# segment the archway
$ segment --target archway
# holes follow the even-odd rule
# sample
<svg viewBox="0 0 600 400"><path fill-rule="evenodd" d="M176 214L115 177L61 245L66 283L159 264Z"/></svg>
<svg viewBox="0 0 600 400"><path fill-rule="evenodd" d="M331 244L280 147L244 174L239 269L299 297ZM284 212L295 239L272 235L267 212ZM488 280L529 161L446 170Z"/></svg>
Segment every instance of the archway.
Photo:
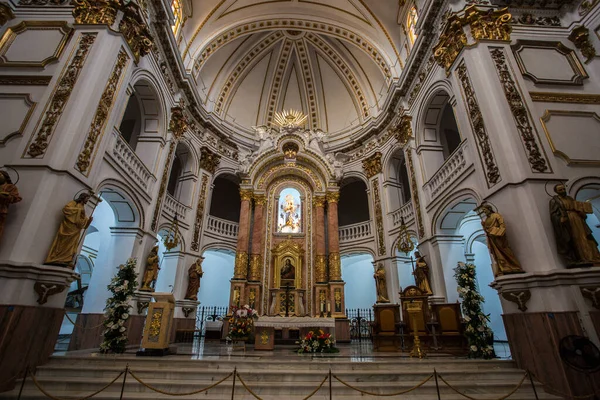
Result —
<svg viewBox="0 0 600 400"><path fill-rule="evenodd" d="M350 331L351 339L360 341L370 337L371 333L370 327L374 317L373 312L373 306L377 301L376 286L374 278L373 254L368 253L354 253L342 255L341 260L342 278L346 283L344 288L346 295L346 314L350 322Z"/></svg>
<svg viewBox="0 0 600 400"><path fill-rule="evenodd" d="M359 223L371 220L370 219L369 205L367 193L367 187L364 181L355 177L350 177L343 180L341 184L339 205L338 206L338 223L340 227Z"/></svg>
<svg viewBox="0 0 600 400"><path fill-rule="evenodd" d="M171 167L169 178L167 185L167 195L172 197L175 200L185 205L190 205L192 201L194 183L197 179L196 172L196 165L193 151L187 143L183 142L179 142L176 148L174 158Z"/></svg>
<svg viewBox="0 0 600 400"><path fill-rule="evenodd" d="M403 151L401 148L397 148L391 155L387 163L387 167L385 176L385 180L383 183L383 188L386 193L388 202L388 211L392 212L397 210L410 201L412 196L411 193L405 156Z"/></svg>

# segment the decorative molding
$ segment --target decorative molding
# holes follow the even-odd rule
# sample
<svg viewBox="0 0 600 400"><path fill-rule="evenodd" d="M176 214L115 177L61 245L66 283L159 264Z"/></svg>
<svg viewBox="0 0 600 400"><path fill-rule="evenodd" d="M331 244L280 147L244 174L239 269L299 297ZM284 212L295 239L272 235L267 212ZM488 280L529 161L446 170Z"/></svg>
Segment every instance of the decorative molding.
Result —
<svg viewBox="0 0 600 400"><path fill-rule="evenodd" d="M145 310L149 307L150 302L148 301L137 301L136 306L138 314L143 314Z"/></svg>
<svg viewBox="0 0 600 400"><path fill-rule="evenodd" d="M27 109L24 113L22 121L17 129L12 132L7 132L5 135L1 133L2 128L0 128L0 146L4 146L12 137L22 135L37 104L36 102L33 102L29 94L25 93L0 93L0 104L2 104L4 99L7 99L8 101L15 100L23 102ZM3 126L6 128L8 124L8 118L4 117ZM11 114L12 119L19 116L11 112ZM6 113L7 110L4 106L3 109Z"/></svg>
<svg viewBox="0 0 600 400"><path fill-rule="evenodd" d="M412 151L409 147L405 153L408 164L408 171L410 175L410 183L412 195L412 200L414 203L414 210L416 213L417 217L416 219L419 238L423 238L425 236L425 232L421 210L419 193L413 161L412 156Z"/></svg>
<svg viewBox="0 0 600 400"><path fill-rule="evenodd" d="M339 252L330 252L329 257L329 281L342 281L341 270L341 260Z"/></svg>
<svg viewBox="0 0 600 400"><path fill-rule="evenodd" d="M573 93L551 92L528 92L534 102L566 103L585 104L600 104L600 94L587 94Z"/></svg>
<svg viewBox="0 0 600 400"><path fill-rule="evenodd" d="M179 105L171 108L171 116L169 124L169 131L171 131L176 140L180 140L183 136L186 130L189 126L189 123L184 113L183 107Z"/></svg>
<svg viewBox="0 0 600 400"><path fill-rule="evenodd" d="M249 260L249 274L248 281L260 282L261 278L261 270L263 269L262 260L262 254L251 254Z"/></svg>
<svg viewBox="0 0 600 400"><path fill-rule="evenodd" d="M66 21L23 21L18 24L7 29L0 40L0 67L15 67L19 68L26 67L43 68L50 63L57 62L60 58L64 50L73 30ZM27 31L58 31L63 36L56 46L53 53L40 61L8 60L7 54L11 47L15 42L19 35Z"/></svg>
<svg viewBox="0 0 600 400"><path fill-rule="evenodd" d="M34 285L34 290L38 295L37 303L41 305L45 304L50 296L60 293L68 286L51 283L35 282Z"/></svg>
<svg viewBox="0 0 600 400"><path fill-rule="evenodd" d="M43 6L48 6L52 7L61 6L71 6L72 2L72 0L19 0L19 5L26 6L36 6L34 7Z"/></svg>
<svg viewBox="0 0 600 400"><path fill-rule="evenodd" d="M313 199L313 205L316 207L324 207L326 202L326 196L314 196Z"/></svg>
<svg viewBox="0 0 600 400"><path fill-rule="evenodd" d="M589 77L583 66L577 57L574 51L561 43L557 41L523 40L519 39L511 48L515 57L518 66L522 75L537 84L572 85L583 85L583 81ZM564 56L572 70L573 74L569 79L560 79L536 76L533 72L529 70L521 55L522 52L528 49L541 49L549 51L555 51Z"/></svg>
<svg viewBox="0 0 600 400"><path fill-rule="evenodd" d="M483 158L486 181L489 188L501 181L501 177L499 169L496 162L480 108L468 74L464 59L459 65L457 69L457 74L462 86L470 123L476 140L479 156Z"/></svg>
<svg viewBox="0 0 600 400"><path fill-rule="evenodd" d="M151 230L156 231L157 229L161 206L164 198L169 176L170 167L171 167L174 154L176 146L176 140L172 140L169 145L169 149L163 172L161 179L161 183L157 197L156 204L151 225Z"/></svg>
<svg viewBox="0 0 600 400"><path fill-rule="evenodd" d="M449 73L451 67L464 47L466 47L469 41L465 29L466 25L470 28L468 31L471 38L476 43L482 40L493 41L510 41L510 35L512 30L511 23L512 17L507 8L496 10L491 8L479 9L476 4L472 4L464 9L464 11L450 14L447 19L443 30L438 41L433 50L435 60Z"/></svg>
<svg viewBox="0 0 600 400"><path fill-rule="evenodd" d="M201 168L212 174L214 174L220 162L221 156L213 152L208 148L208 147L204 146L200 148L201 157L200 158L200 168Z"/></svg>
<svg viewBox="0 0 600 400"><path fill-rule="evenodd" d="M530 300L531 296L530 290L526 289L524 290L503 291L501 294L503 298L508 301L516 303L520 311L525 312L527 309L526 303Z"/></svg>
<svg viewBox="0 0 600 400"><path fill-rule="evenodd" d="M0 86L48 86L53 76L40 76L18 75L0 75Z"/></svg>
<svg viewBox="0 0 600 400"><path fill-rule="evenodd" d="M194 231L191 246L192 251L199 251L200 237L200 231L202 227L202 223L204 215L204 210L207 194L208 184L208 180L209 176L206 174L202 174L201 188L200 190L195 219L194 226Z"/></svg>
<svg viewBox="0 0 600 400"><path fill-rule="evenodd" d="M538 142L539 139L530 114L526 106L521 93L514 80L507 64L505 53L502 48L492 48L490 52L496 68L504 93L509 105L522 141L526 151L529 164L533 171L551 173L552 171L549 166L549 162L541 146Z"/></svg>
<svg viewBox="0 0 600 400"><path fill-rule="evenodd" d="M236 254L234 268L234 279L246 279L248 272L248 267L249 257L247 252L243 251L237 251Z"/></svg>
<svg viewBox="0 0 600 400"><path fill-rule="evenodd" d="M408 115L403 115L398 121L391 129L393 134L397 140L399 144L403 147L413 138L413 133L411 124L412 122L412 117Z"/></svg>
<svg viewBox="0 0 600 400"><path fill-rule="evenodd" d="M327 192L326 195L326 199L328 204L331 203L337 203L339 202L340 194L339 192Z"/></svg>
<svg viewBox="0 0 600 400"><path fill-rule="evenodd" d="M78 157L75 168L88 177L97 151L97 145L100 141L103 135L107 123L110 118L112 107L119 90L121 79L127 66L129 57L122 47L117 57L116 63L109 79L106 85L92 121L88 135L81 151Z"/></svg>
<svg viewBox="0 0 600 400"><path fill-rule="evenodd" d="M581 295L582 293L583 297L588 299L592 301L592 306L597 309L600 309L600 287L598 286L589 286L585 287L580 287Z"/></svg>
<svg viewBox="0 0 600 400"><path fill-rule="evenodd" d="M384 228L383 223L383 217L380 194L379 189L379 182L377 178L376 178L371 181L373 192L373 202L376 225L378 248L378 255L383 257L386 253L386 250Z"/></svg>
<svg viewBox="0 0 600 400"><path fill-rule="evenodd" d="M316 255L314 263L315 273L315 279L317 283L327 283L327 275L326 271L327 263L327 255Z"/></svg>
<svg viewBox="0 0 600 400"><path fill-rule="evenodd" d="M512 20L512 25L543 26L560 27L561 25L560 17L557 15L551 17L547 16L536 16L530 13L524 13L518 17L514 17Z"/></svg>
<svg viewBox="0 0 600 400"><path fill-rule="evenodd" d="M51 139L57 124L75 85L88 55L89 51L97 36L97 33L85 33L80 37L77 49L69 64L64 70L51 96L41 121L41 126L38 132L33 135L25 154L22 155L23 159L27 156L34 158L44 155Z"/></svg>
<svg viewBox="0 0 600 400"><path fill-rule="evenodd" d="M191 313L197 309L194 307L182 307L182 311L184 315L185 318L188 318Z"/></svg>
<svg viewBox="0 0 600 400"><path fill-rule="evenodd" d="M382 152L376 152L371 156L362 161L362 166L368 179L382 172L382 162L381 164Z"/></svg>
<svg viewBox="0 0 600 400"><path fill-rule="evenodd" d="M584 16L588 14L598 3L599 0L583 0L580 4L578 10L579 15L583 17Z"/></svg>
<svg viewBox="0 0 600 400"><path fill-rule="evenodd" d="M253 191L250 189L241 189L239 190L240 196L240 200L243 201L251 201L253 197Z"/></svg>
<svg viewBox="0 0 600 400"><path fill-rule="evenodd" d="M574 43L576 48L578 48L586 59L585 63L589 63L596 55L596 50L591 41L589 33L589 29L582 25L573 30L569 36L568 39Z"/></svg>
<svg viewBox="0 0 600 400"><path fill-rule="evenodd" d="M408 101L408 105L412 106L418 94L423 86L425 80L429 74L436 62L435 58L433 54L431 54L423 70L418 74L417 79L415 85L410 93Z"/></svg>
<svg viewBox="0 0 600 400"><path fill-rule="evenodd" d="M4 4L5 3L0 3L0 26L2 26L8 22L8 21L13 19L15 18L14 14L8 5Z"/></svg>

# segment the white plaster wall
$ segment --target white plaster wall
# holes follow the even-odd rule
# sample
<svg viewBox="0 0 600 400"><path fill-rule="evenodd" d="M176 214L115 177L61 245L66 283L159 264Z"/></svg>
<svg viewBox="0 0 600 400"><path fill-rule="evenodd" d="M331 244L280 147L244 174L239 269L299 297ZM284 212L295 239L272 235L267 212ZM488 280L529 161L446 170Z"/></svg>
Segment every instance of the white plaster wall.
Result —
<svg viewBox="0 0 600 400"><path fill-rule="evenodd" d="M342 279L346 282L345 289L345 305L347 309L366 308L371 308L375 303L377 298L376 294L375 281L373 277L374 272L373 261L373 257L369 254L359 254L347 256L341 258L342 270Z"/></svg>
<svg viewBox="0 0 600 400"><path fill-rule="evenodd" d="M233 276L235 258L233 254L221 252L222 251L207 250L203 255L205 259L202 264L204 274L202 278L198 296L198 300L201 306L227 306L229 301L229 296L230 280Z"/></svg>

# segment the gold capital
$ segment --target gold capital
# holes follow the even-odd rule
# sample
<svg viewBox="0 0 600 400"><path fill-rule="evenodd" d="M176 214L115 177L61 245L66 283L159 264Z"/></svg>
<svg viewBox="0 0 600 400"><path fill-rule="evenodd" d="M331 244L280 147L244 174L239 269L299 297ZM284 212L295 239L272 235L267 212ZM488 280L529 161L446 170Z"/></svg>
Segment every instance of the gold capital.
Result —
<svg viewBox="0 0 600 400"><path fill-rule="evenodd" d="M340 193L338 192L328 192L326 195L327 202L330 203L336 203L339 201Z"/></svg>
<svg viewBox="0 0 600 400"><path fill-rule="evenodd" d="M324 196L315 196L313 199L313 205L316 207L324 207L326 201L326 197Z"/></svg>
<svg viewBox="0 0 600 400"><path fill-rule="evenodd" d="M200 167L213 175L215 173L216 169L220 162L221 156L212 151L208 147L204 146L200 149L201 156L200 161Z"/></svg>
<svg viewBox="0 0 600 400"><path fill-rule="evenodd" d="M379 173L382 172L382 162L381 164L382 152L376 152L371 156L362 161L363 168L368 178L370 178Z"/></svg>
<svg viewBox="0 0 600 400"><path fill-rule="evenodd" d="M266 196L262 194L254 194L254 196L253 197L256 205L262 205L266 204Z"/></svg>
<svg viewBox="0 0 600 400"><path fill-rule="evenodd" d="M253 191L250 189L240 189L239 193L240 193L241 202L242 201L248 201L252 200L253 196Z"/></svg>

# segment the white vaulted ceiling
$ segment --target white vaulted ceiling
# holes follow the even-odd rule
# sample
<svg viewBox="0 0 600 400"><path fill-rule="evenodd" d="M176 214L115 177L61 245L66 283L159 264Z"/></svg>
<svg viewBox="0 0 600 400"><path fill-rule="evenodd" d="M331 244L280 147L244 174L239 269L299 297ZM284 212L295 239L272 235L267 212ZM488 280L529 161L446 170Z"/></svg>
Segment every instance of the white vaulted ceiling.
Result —
<svg viewBox="0 0 600 400"><path fill-rule="evenodd" d="M184 27L184 39L180 47L186 67L195 79L205 110L233 130L252 135L252 126L273 124L274 113L286 109L298 109L308 115L306 127L312 129L319 128L334 136L357 132L381 113L391 82L401 72L395 47L388 31L363 0L192 0L193 14ZM398 6L397 0L378 0L380 13L384 2L389 5L389 15L384 16L393 23Z"/></svg>

